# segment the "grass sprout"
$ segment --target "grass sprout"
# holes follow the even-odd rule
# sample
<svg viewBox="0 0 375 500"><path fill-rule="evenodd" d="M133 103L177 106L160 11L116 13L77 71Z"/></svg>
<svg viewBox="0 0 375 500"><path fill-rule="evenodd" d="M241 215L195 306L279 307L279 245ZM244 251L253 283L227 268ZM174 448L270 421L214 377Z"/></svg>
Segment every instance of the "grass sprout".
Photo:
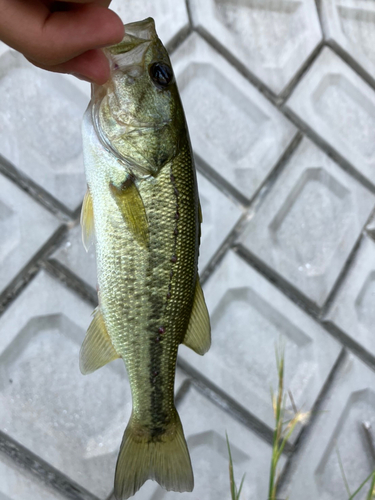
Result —
<svg viewBox="0 0 375 500"><path fill-rule="evenodd" d="M287 443L298 424L306 424L310 417L310 412L304 412L297 410L295 403L291 394L289 396L295 414L288 420L285 419L286 394L284 388L285 349L281 344L276 349L276 359L278 379L278 389L276 395L271 388L272 402L275 420L275 426L273 439L271 465L270 470L268 500L277 500L276 496L279 477L278 464Z"/></svg>
<svg viewBox="0 0 375 500"><path fill-rule="evenodd" d="M230 445L227 433L226 438L228 450L229 460L229 472L230 486L231 496L232 500L239 500L243 485L245 477L245 473L243 476L239 487L238 489L235 483L233 463Z"/></svg>
<svg viewBox="0 0 375 500"><path fill-rule="evenodd" d="M349 485L345 472L342 461L340 453L338 447L336 447L336 454L338 459L340 470L345 486L347 493L349 496L349 498L353 498L350 490Z"/></svg>
<svg viewBox="0 0 375 500"><path fill-rule="evenodd" d="M269 488L267 500L277 500L277 490L280 474L278 468L279 462L286 445L298 424L304 425L310 420L311 412L303 412L298 410L290 391L285 392L284 383L285 359L285 346L280 343L276 348L276 360L278 380L278 388L276 394L271 388L271 395L275 421L275 427L273 437L271 462L269 478ZM336 446L336 452L341 473L348 496L348 500L355 500L360 492L370 483L370 487L365 500L375 500L375 470L363 481L353 493L351 492L339 450ZM226 433L226 437L229 459L229 473L231 497L232 500L239 500L245 478L245 474L242 478L239 488L237 488L234 477L233 461L231 451L228 435ZM286 405L288 395L293 411L291 417L286 419Z"/></svg>
<svg viewBox="0 0 375 500"><path fill-rule="evenodd" d="M362 490L367 483L371 480L371 483L366 500L375 500L375 471L373 471L361 484L356 490L348 499L349 500L354 500L357 496Z"/></svg>
<svg viewBox="0 0 375 500"><path fill-rule="evenodd" d="M346 476L338 449L336 447L336 451L339 462L340 469L345 486L346 489L349 496L347 500L354 500L357 496L363 489L369 481L371 481L370 488L366 497L366 500L375 500L375 470L360 484L353 494L351 494Z"/></svg>

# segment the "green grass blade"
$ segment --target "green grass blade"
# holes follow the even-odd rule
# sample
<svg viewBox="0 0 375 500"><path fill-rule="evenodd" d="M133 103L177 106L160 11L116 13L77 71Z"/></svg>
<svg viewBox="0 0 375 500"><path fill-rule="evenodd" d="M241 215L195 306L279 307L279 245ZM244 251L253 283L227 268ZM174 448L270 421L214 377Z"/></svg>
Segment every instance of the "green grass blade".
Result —
<svg viewBox="0 0 375 500"><path fill-rule="evenodd" d="M234 472L233 461L231 451L229 440L227 433L226 432L226 437L229 459L229 468L230 488L232 500L239 500L243 485L245 477L245 473L243 476L238 491L235 483Z"/></svg>
<svg viewBox="0 0 375 500"><path fill-rule="evenodd" d="M226 432L226 438L228 451L229 459L229 468L230 488L232 500L237 500L236 495L236 488L235 484L233 467L233 463L230 446L228 436Z"/></svg>
<svg viewBox="0 0 375 500"><path fill-rule="evenodd" d="M374 471L367 477L349 498L348 500L353 500L357 494L361 491L366 484L371 478L375 473L375 471Z"/></svg>
<svg viewBox="0 0 375 500"><path fill-rule="evenodd" d="M243 485L245 477L246 474L244 474L241 481L239 489L237 493L237 500L239 500ZM371 498L370 500L372 500Z"/></svg>
<svg viewBox="0 0 375 500"><path fill-rule="evenodd" d="M336 445L336 448L335 448L339 464L340 469L345 486L347 493L349 496L349 497L351 496L351 492L349 486L342 462L340 453L338 448Z"/></svg>
<svg viewBox="0 0 375 500"><path fill-rule="evenodd" d="M275 347L276 360L278 379L278 388L274 406L275 420L275 427L273 437L272 455L269 479L269 485L268 500L274 500L276 495L277 483L276 479L277 473L277 467L280 456L280 445L282 440L283 424L285 402L284 387L284 352L285 354L284 346L279 345Z"/></svg>
<svg viewBox="0 0 375 500"><path fill-rule="evenodd" d="M375 498L375 472L374 470L372 477L372 479L370 489L367 498L367 500L374 500Z"/></svg>

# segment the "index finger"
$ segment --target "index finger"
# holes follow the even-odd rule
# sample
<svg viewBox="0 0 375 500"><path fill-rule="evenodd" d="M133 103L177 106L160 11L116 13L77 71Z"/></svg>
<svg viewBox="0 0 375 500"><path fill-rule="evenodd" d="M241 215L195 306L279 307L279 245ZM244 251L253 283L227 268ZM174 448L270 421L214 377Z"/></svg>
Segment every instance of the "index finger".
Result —
<svg viewBox="0 0 375 500"><path fill-rule="evenodd" d="M123 38L123 25L121 19L112 11L97 3L84 1L79 4L71 2L71 9L57 9L53 13L48 7L48 2L43 3L40 1L32 2L25 0L0 0L0 32L3 41L40 65L55 65L63 63L89 50L117 43Z"/></svg>

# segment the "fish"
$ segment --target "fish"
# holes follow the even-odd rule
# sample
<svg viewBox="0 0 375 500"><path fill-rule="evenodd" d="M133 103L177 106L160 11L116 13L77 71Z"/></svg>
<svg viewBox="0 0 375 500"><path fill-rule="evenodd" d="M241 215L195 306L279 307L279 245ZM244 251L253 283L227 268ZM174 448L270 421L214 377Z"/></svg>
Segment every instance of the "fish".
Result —
<svg viewBox="0 0 375 500"><path fill-rule="evenodd" d="M83 374L91 373L115 359L122 358L126 366L132 394L132 413L123 437L116 466L114 492L117 500L124 500L135 494L147 479L156 480L164 489L182 492L193 490L194 480L190 457L181 422L174 401L174 384L178 347L182 342L201 356L207 352L211 343L210 321L198 273L201 214L193 156L185 117L170 59L156 32L154 19L148 19L124 25L124 38L119 44L103 49L110 63L111 75L107 83L101 86L93 84L91 101L84 116L82 128L84 161L88 189L83 202L81 217L83 243L86 249L95 241L98 283L98 304L80 350L80 369Z"/></svg>

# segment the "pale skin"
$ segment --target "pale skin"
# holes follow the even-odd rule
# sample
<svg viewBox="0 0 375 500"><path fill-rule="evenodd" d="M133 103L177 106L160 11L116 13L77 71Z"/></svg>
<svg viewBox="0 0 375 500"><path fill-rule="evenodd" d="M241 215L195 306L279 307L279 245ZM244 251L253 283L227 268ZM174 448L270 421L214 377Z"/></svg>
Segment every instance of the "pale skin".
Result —
<svg viewBox="0 0 375 500"><path fill-rule="evenodd" d="M123 24L119 16L108 8L111 0L56 0L0 0L0 40L23 54L30 62L39 67L51 71L72 74L76 77L102 85L109 79L109 64L107 59L100 49L106 46L115 44L121 41L124 33Z"/></svg>

